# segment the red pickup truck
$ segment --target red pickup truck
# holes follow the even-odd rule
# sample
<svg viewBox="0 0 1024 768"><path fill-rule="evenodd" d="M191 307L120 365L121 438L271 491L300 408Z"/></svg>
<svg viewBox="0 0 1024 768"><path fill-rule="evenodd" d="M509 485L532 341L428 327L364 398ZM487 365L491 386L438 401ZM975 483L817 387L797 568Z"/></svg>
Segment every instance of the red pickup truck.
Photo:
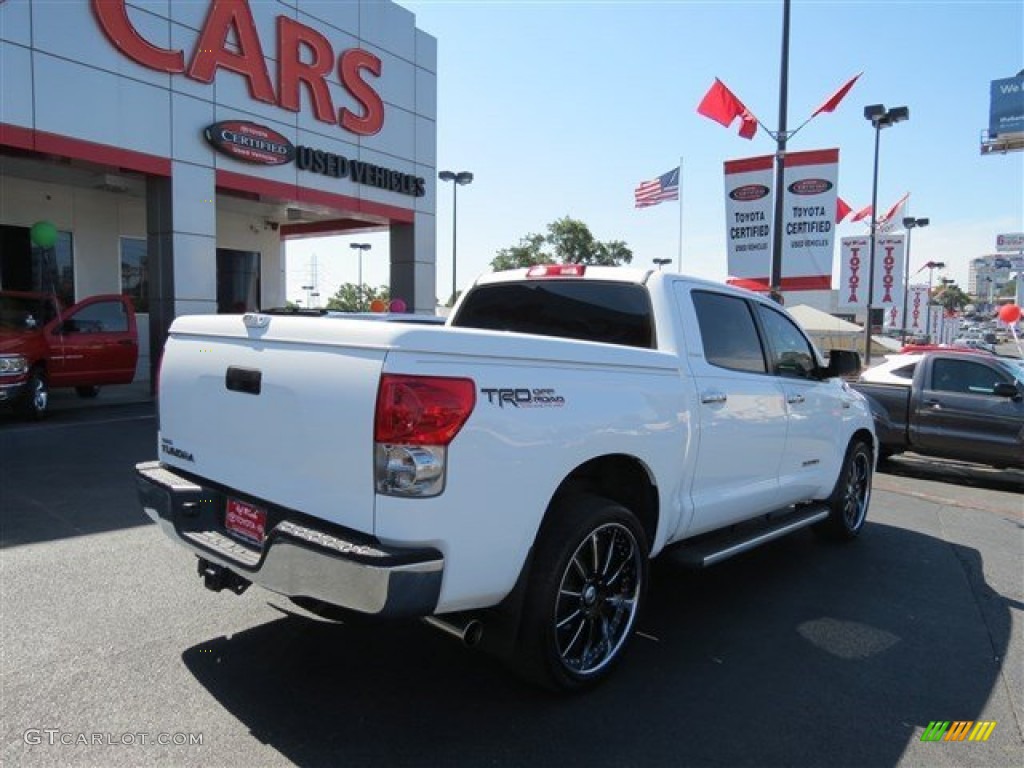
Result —
<svg viewBox="0 0 1024 768"><path fill-rule="evenodd" d="M50 387L74 387L81 397L95 397L101 385L130 383L134 377L138 354L138 341L135 313L129 298L119 295L96 295L64 309L56 297L45 293L0 290L0 405L12 406L31 419L40 419L47 413Z"/></svg>

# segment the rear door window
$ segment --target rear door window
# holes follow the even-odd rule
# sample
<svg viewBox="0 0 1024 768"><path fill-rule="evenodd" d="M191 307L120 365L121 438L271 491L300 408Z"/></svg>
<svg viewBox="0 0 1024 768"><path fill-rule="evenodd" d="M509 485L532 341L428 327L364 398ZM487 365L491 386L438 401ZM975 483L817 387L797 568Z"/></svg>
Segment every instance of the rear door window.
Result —
<svg viewBox="0 0 1024 768"><path fill-rule="evenodd" d="M459 327L509 331L652 349L655 343L650 300L646 287L637 284L586 280L551 279L510 283L495 283L476 286L466 298L451 325Z"/></svg>

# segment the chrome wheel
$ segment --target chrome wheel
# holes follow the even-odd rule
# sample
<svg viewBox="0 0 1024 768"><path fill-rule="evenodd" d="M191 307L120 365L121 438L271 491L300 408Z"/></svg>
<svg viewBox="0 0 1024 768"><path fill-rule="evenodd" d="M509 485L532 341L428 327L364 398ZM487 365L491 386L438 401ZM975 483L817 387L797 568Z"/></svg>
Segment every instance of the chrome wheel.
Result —
<svg viewBox="0 0 1024 768"><path fill-rule="evenodd" d="M856 538L864 527L870 501L874 461L873 452L867 443L862 440L855 440L848 448L839 477L831 495L825 502L829 508L829 515L827 519L815 525L814 530L825 537L838 540L848 540Z"/></svg>
<svg viewBox="0 0 1024 768"><path fill-rule="evenodd" d="M48 405L48 388L44 373L38 369L32 371L19 405L19 409L24 417L33 420L40 420L46 416Z"/></svg>
<svg viewBox="0 0 1024 768"><path fill-rule="evenodd" d="M842 499L842 515L844 526L851 531L857 531L863 525L870 499L871 489L871 477L872 473L869 454L865 451L857 451L853 455L845 480Z"/></svg>
<svg viewBox="0 0 1024 768"><path fill-rule="evenodd" d="M36 378L33 383L33 389L31 394L33 410L37 412L45 412L48 404L48 392L44 383L41 378Z"/></svg>
<svg viewBox="0 0 1024 768"><path fill-rule="evenodd" d="M577 675L586 676L599 672L616 656L628 637L637 614L643 586L643 554L630 528L618 523L609 523L592 530L578 546L566 566L560 580L554 613L554 631L557 653L566 669Z"/></svg>

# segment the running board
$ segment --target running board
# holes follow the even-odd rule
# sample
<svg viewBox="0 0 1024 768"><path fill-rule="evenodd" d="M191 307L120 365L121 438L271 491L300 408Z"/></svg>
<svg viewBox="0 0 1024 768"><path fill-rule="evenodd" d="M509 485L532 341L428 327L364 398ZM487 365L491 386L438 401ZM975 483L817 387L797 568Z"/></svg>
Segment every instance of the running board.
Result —
<svg viewBox="0 0 1024 768"><path fill-rule="evenodd" d="M681 544L671 553L672 560L681 564L699 568L712 565L826 519L831 511L823 504L801 506L798 510L784 516L754 523L745 523L725 532L718 532L695 538Z"/></svg>

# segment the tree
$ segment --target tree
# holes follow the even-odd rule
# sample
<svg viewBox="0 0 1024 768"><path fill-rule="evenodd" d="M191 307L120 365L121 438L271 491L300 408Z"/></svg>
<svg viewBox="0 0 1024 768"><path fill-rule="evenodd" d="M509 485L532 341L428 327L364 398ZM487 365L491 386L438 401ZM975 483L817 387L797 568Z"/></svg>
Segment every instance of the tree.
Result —
<svg viewBox="0 0 1024 768"><path fill-rule="evenodd" d="M566 216L548 224L546 235L532 233L521 239L520 245L500 250L490 264L494 270L498 271L547 263L604 265L613 266L631 263L633 254L623 241L600 242L595 239L588 226L583 222Z"/></svg>
<svg viewBox="0 0 1024 768"><path fill-rule="evenodd" d="M542 250L546 240L544 235L534 233L522 238L520 245L500 250L490 264L495 271L500 271L531 266L542 263L554 261L552 257L546 255Z"/></svg>
<svg viewBox="0 0 1024 768"><path fill-rule="evenodd" d="M351 283L345 283L340 286L338 290L328 301L326 305L326 309L352 312L361 311L369 311L371 303L376 299L380 299L386 302L390 300L389 289L386 285L375 289L365 284L361 286Z"/></svg>
<svg viewBox="0 0 1024 768"><path fill-rule="evenodd" d="M952 312L961 310L967 305L971 303L970 297L957 285L951 283L942 285L933 292L933 302L939 304L948 312Z"/></svg>

